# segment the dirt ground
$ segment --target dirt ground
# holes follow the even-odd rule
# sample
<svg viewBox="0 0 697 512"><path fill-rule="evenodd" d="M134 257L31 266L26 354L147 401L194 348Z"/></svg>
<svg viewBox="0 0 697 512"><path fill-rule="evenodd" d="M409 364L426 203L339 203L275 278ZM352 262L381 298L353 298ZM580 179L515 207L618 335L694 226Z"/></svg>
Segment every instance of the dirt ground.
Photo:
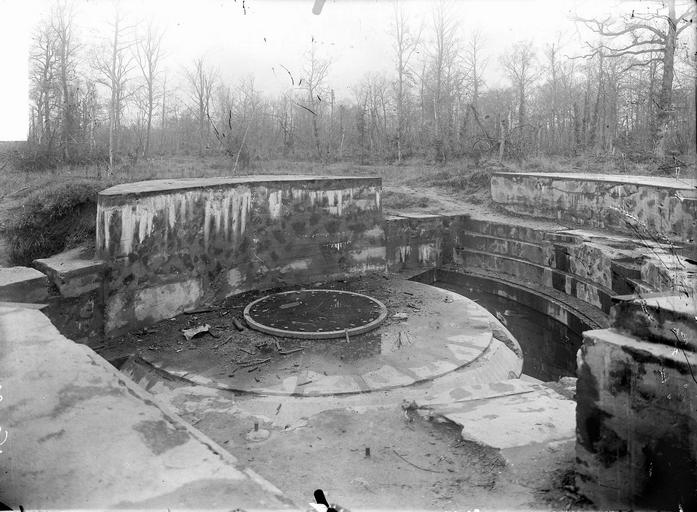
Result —
<svg viewBox="0 0 697 512"><path fill-rule="evenodd" d="M321 488L330 500L350 509L370 509L471 510L477 508L510 509L578 509L584 505L575 494L568 475L573 462L573 442L553 451L547 450L516 454L513 466L498 450L462 440L459 427L451 423L425 419L415 414L406 419L401 408L397 407L365 411L336 409L306 419L304 425L284 430L272 430L269 439L258 442L247 441L245 437L253 426L251 420L231 422L228 414L209 413L195 425L225 447L241 461L272 482L299 506L310 502L314 489ZM262 423L260 429L272 428Z"/></svg>

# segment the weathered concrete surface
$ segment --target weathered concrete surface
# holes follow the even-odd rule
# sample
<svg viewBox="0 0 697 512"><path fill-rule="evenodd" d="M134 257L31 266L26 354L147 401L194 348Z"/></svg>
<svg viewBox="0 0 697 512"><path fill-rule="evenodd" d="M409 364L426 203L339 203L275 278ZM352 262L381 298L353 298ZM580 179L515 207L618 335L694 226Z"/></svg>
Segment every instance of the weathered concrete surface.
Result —
<svg viewBox="0 0 697 512"><path fill-rule="evenodd" d="M63 335L75 341L94 345L100 344L104 331L104 285L106 266L103 261L92 258L84 248L75 248L45 259L34 260L35 267L45 273L52 285L54 292L49 301L49 305L44 312Z"/></svg>
<svg viewBox="0 0 697 512"><path fill-rule="evenodd" d="M215 508L286 509L290 506L275 488L253 473L239 466L234 458L214 442L167 410L148 393L112 367L90 349L64 338L40 311L3 307L0 311L0 372L3 376L2 386L3 406L2 432L8 432L0 462L3 478L0 500L10 506L31 509L184 508L211 509Z"/></svg>
<svg viewBox="0 0 697 512"><path fill-rule="evenodd" d="M0 300L14 302L43 302L49 297L48 280L44 274L37 270L27 267L7 267L5 268L0 268Z"/></svg>
<svg viewBox="0 0 697 512"><path fill-rule="evenodd" d="M77 248L43 259L38 259L33 262L36 268L48 276L51 281L57 288L61 295L65 297L78 297L93 291L100 290L103 285L103 275L106 267L104 261L89 257L85 248Z"/></svg>
<svg viewBox="0 0 697 512"><path fill-rule="evenodd" d="M259 176L246 178L219 178L199 180L160 180L120 185L99 193L97 235L97 255L106 261L110 271L106 286L106 332L113 333L173 316L189 308L244 291L346 276L387 268L380 196L381 178L276 176Z"/></svg>
<svg viewBox="0 0 697 512"><path fill-rule="evenodd" d="M496 336L518 351L517 359L505 361L508 367L491 369L518 376L523 354L516 342L495 317L481 306L461 295L416 282L395 279L385 282L386 295L409 298L390 311L390 317L398 312L406 316L404 320L390 320L373 331L354 337L349 340L322 340L307 344L297 353L281 356L265 354L269 359L259 373L250 373L246 370L234 371L230 366L230 357L221 357L221 352L203 344L191 346L186 350L163 350L143 352L142 357L156 368L190 382L220 389L270 395L292 395L301 396L334 395L380 391L406 386L433 379L472 364L486 353ZM269 339L259 334L261 344ZM504 359L496 363L504 365Z"/></svg>
<svg viewBox="0 0 697 512"><path fill-rule="evenodd" d="M697 303L693 295L682 294L678 295L654 294L640 297L630 296L619 296L614 298L616 303L611 313L611 319L613 326L636 336L642 339L697 352Z"/></svg>
<svg viewBox="0 0 697 512"><path fill-rule="evenodd" d="M578 229L568 229L531 219L492 220L472 217L466 218L449 234L452 239L452 257L443 256L444 264L451 263L466 270L481 269L560 291L571 297L580 299L609 314L612 303L612 296L632 293L643 294L659 290L692 290L692 276L697 270L697 266L680 254L682 248L658 241L638 240L634 237L623 236Z"/></svg>
<svg viewBox="0 0 697 512"><path fill-rule="evenodd" d="M384 218L384 224L388 267L390 271L399 272L406 269L425 268L434 268L439 266L450 259L455 235L462 227L468 216L459 214L447 215L437 215L399 212Z"/></svg>
<svg viewBox="0 0 697 512"><path fill-rule="evenodd" d="M599 509L630 509L695 510L697 506L697 382L693 379L697 366L697 355L667 345L649 342L613 329L586 331L583 346L579 353L577 392L577 482L580 492L592 500Z"/></svg>
<svg viewBox="0 0 697 512"><path fill-rule="evenodd" d="M493 175L491 181L491 192L493 200L509 211L558 220L570 221L580 225L632 233L641 232L657 234L676 241L693 243L696 235L697 203L696 180L614 175L547 173L510 173L500 172Z"/></svg>
<svg viewBox="0 0 697 512"><path fill-rule="evenodd" d="M573 439L574 435L575 419L575 402L566 398L546 387L521 380L508 380L489 384L479 389L472 389L469 396L449 404L433 407L433 412L443 416L463 427L462 434L464 439L501 449Z"/></svg>
<svg viewBox="0 0 697 512"><path fill-rule="evenodd" d="M520 279L502 275L496 272L477 269L466 270L459 266L450 266L436 270L432 279L428 281L437 284L441 283L446 286L453 285L461 289L483 291L504 297L525 305L562 323L579 336L584 330L608 327L609 323L608 315L584 301L568 295L561 291L536 285Z"/></svg>

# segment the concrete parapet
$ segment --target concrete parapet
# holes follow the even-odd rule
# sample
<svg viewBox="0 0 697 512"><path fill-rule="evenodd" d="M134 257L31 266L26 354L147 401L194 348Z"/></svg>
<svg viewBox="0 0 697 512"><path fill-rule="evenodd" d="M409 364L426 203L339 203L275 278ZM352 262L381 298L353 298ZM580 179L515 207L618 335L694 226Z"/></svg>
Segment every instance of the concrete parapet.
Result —
<svg viewBox="0 0 697 512"><path fill-rule="evenodd" d="M380 196L382 179L356 177L258 176L252 177L185 180L157 180L116 186L99 193L97 220L97 256L106 261L109 270L105 286L105 332L112 334L174 316L187 309L245 291L348 276L387 268Z"/></svg>
<svg viewBox="0 0 697 512"><path fill-rule="evenodd" d="M500 172L493 175L491 181L491 193L493 200L510 212L563 221L569 221L579 225L636 234L655 235L682 243L689 242L693 244L697 233L697 193L695 180L637 176L589 174L541 173L518 173Z"/></svg>
<svg viewBox="0 0 697 512"><path fill-rule="evenodd" d="M577 394L577 483L581 493L591 499L598 508L641 508L671 510L695 510L697 506L697 359L693 343L677 344L670 330L677 324L682 332L694 333L697 325L693 312L694 302L687 305L675 297L654 297L640 300L624 300L612 309L613 328L585 332L583 345L579 352Z"/></svg>

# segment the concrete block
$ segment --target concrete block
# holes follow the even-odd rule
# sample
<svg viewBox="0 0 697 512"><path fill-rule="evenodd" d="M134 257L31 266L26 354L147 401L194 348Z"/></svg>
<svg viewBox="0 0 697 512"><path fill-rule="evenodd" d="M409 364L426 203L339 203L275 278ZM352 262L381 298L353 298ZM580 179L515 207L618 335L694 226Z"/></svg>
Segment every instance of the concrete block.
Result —
<svg viewBox="0 0 697 512"><path fill-rule="evenodd" d="M49 282L46 276L41 272L33 268L16 266L16 267L0 268L0 300L14 302L45 302L49 296Z"/></svg>
<svg viewBox="0 0 697 512"><path fill-rule="evenodd" d="M76 297L100 289L103 285L103 277L106 266L104 261L88 257L80 247L47 258L34 260L34 265L48 276L52 283L56 286L63 297Z"/></svg>
<svg viewBox="0 0 697 512"><path fill-rule="evenodd" d="M593 501L597 509L634 509L690 510L697 507L697 386L693 376L697 362L697 354L646 341L611 329L586 331L583 345L579 353L579 365L576 395L577 399L577 484L581 493Z"/></svg>

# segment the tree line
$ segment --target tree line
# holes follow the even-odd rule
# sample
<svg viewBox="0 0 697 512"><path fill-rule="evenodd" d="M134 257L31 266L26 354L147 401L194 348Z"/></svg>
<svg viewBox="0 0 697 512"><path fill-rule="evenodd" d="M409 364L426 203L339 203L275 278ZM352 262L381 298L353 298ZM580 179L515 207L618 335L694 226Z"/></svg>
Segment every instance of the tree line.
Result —
<svg viewBox="0 0 697 512"><path fill-rule="evenodd" d="M60 0L34 31L30 58L31 116L23 163L27 169L92 162L110 173L118 164L161 155L226 153L233 170L244 169L258 160L282 158L326 161L389 162L415 157L441 162L456 158L522 159L542 155L614 154L636 161L650 159L662 162L692 152L695 138L695 84L697 57L690 54L688 35L695 36L692 4L666 0L645 11L601 19L574 18L591 35L582 52L573 51L562 37L537 47L530 41L513 42L498 59L487 52L487 41L481 32L463 33L448 3L436 2L429 17L417 24L396 3L389 32L394 60L391 69L365 75L353 85L351 97L339 99L328 84L332 66L313 39L309 44L302 73L294 74L282 65L272 71L290 82L286 91L274 98L257 90L253 76L240 77L238 83L226 83L203 57L177 70L167 68L163 30L154 23L130 24L116 5L102 43L89 45L82 42L72 5ZM484 76L491 65L507 80L504 86L489 86Z"/></svg>

